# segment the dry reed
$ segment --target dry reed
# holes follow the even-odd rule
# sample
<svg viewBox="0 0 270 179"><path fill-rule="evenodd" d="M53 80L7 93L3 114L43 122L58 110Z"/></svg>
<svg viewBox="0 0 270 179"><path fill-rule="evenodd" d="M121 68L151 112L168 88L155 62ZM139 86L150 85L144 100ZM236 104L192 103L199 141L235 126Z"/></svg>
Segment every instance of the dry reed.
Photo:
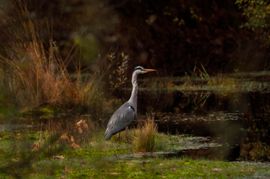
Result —
<svg viewBox="0 0 270 179"><path fill-rule="evenodd" d="M51 40L45 44L39 35L38 26L31 19L27 9L22 3L20 11L23 17L25 17L21 25L27 40L26 42L24 37L20 37L16 40L11 49L8 49L11 55L1 56L1 63L5 73L3 76L7 90L13 98L17 105L30 107L37 106L45 103L53 105L87 105L92 92L96 86L92 80L84 83L81 82L81 74L80 67L72 78L67 69L68 65L67 61L62 59L59 54L58 48L53 40ZM16 34L16 36L20 36L22 34Z"/></svg>

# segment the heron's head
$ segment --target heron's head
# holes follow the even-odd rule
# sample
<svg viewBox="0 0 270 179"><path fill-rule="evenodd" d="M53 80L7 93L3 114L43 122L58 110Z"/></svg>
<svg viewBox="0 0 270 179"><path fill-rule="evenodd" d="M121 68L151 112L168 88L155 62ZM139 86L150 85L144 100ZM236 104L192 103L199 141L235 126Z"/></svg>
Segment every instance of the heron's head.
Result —
<svg viewBox="0 0 270 179"><path fill-rule="evenodd" d="M147 69L141 66L138 66L134 68L134 72L136 72L138 74L145 74L145 73L157 71L158 70L152 69Z"/></svg>

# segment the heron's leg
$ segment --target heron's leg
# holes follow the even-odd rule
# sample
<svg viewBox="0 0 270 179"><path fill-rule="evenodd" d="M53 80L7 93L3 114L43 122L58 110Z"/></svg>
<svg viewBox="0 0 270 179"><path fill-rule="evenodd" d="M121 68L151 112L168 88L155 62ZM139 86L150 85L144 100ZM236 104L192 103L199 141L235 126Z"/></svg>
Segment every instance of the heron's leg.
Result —
<svg viewBox="0 0 270 179"><path fill-rule="evenodd" d="M120 131L118 134L118 143L120 140Z"/></svg>
<svg viewBox="0 0 270 179"><path fill-rule="evenodd" d="M125 130L126 138L127 143L128 141L128 127L126 127Z"/></svg>

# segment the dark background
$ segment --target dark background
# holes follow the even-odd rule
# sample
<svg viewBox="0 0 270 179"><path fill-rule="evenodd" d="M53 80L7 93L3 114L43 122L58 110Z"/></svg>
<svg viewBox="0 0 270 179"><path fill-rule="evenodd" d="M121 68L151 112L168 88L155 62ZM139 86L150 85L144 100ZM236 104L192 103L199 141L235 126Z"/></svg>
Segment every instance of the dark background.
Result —
<svg viewBox="0 0 270 179"><path fill-rule="evenodd" d="M248 28L244 26L255 13L248 16L244 14L249 4L238 4L233 0L206 0L202 1L194 0L189 1L179 0L117 0L104 0L100 1L90 0L72 0L68 1L60 0L43 0L38 1L30 0L25 1L31 17L38 24L41 36L45 44L51 37L57 44L63 57L72 54L71 62L81 61L82 66L87 69L95 69L97 64L107 64L106 57L109 53L117 54L112 66L117 66L121 61L119 54L124 53L128 55L128 66L129 72L137 65L141 65L158 68L161 75L177 76L192 73L195 66L202 65L209 74L267 70L270 68L268 39L266 38L268 33L266 26L268 21L263 21L261 26L254 28ZM23 22L23 17L14 20L14 16L21 16L20 12L16 11L16 1L5 1L4 10L11 20L2 20L0 40L5 47L17 39L4 34L19 30L18 21ZM70 64L71 71L73 63ZM249 27L253 26L252 21Z"/></svg>

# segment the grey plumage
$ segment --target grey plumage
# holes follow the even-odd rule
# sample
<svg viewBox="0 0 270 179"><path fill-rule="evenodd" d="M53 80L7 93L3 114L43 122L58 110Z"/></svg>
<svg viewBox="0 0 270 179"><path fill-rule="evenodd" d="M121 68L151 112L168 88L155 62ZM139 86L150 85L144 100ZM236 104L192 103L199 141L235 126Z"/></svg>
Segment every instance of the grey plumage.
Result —
<svg viewBox="0 0 270 179"><path fill-rule="evenodd" d="M105 138L106 140L110 139L113 135L123 130L132 123L132 121L136 119L137 113L137 96L138 90L137 77L139 74L143 74L148 72L157 71L153 69L145 69L141 66L137 66L134 70L134 71L132 75L132 86L133 86L131 94L130 99L122 105L114 112L109 121L105 132Z"/></svg>
<svg viewBox="0 0 270 179"><path fill-rule="evenodd" d="M119 132L127 127L132 121L136 119L136 114L133 106L132 108L131 105L127 102L126 102L115 111L110 120L107 126L107 128L105 132L105 139L107 140L111 138L111 136Z"/></svg>

